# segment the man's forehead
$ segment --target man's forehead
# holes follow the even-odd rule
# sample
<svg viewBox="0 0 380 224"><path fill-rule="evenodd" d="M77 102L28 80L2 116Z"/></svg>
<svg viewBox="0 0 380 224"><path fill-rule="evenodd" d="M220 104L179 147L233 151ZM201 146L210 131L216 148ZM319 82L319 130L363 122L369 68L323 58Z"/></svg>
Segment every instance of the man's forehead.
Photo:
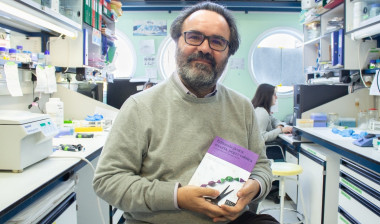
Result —
<svg viewBox="0 0 380 224"><path fill-rule="evenodd" d="M182 27L184 32L185 31L190 29L194 29L197 30L197 28L201 28L206 29L211 32L215 30L219 32L224 29L223 34L226 34L225 30L229 31L229 27L227 22L225 18L221 15L213 11L207 10L198 10L186 18L184 22Z"/></svg>

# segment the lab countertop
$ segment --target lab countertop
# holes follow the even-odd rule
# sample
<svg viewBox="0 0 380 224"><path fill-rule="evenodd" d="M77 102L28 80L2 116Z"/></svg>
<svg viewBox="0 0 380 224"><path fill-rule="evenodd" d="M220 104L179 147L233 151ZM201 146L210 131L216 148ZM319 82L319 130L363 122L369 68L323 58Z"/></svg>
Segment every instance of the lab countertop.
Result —
<svg viewBox="0 0 380 224"><path fill-rule="evenodd" d="M72 170L82 162L80 158L74 158L77 157L82 157L88 159L94 154L95 154L101 150L105 142L107 135L106 133L99 133L93 138L81 139L73 137L65 137L53 139L53 146L61 144L80 144L84 146L85 150L80 152L56 151L49 157L30 166L24 169L24 171L20 173L14 173L6 171L0 171L0 217L7 213L17 205L27 198L32 196L43 189L50 183L68 171ZM66 157L72 157L70 158L64 158Z"/></svg>
<svg viewBox="0 0 380 224"><path fill-rule="evenodd" d="M303 128L295 127L299 130L305 134L301 134L306 138L310 138L317 143L322 145L328 148L337 150L341 155L345 156L354 161L360 161L363 165L370 164L370 168L374 168L375 171L379 172L380 168L380 150L374 147L360 147L352 143L356 140L351 137L342 137L341 135L333 133L331 128ZM352 129L357 133L360 134L363 130ZM380 134L380 131L370 131L370 133L376 134Z"/></svg>

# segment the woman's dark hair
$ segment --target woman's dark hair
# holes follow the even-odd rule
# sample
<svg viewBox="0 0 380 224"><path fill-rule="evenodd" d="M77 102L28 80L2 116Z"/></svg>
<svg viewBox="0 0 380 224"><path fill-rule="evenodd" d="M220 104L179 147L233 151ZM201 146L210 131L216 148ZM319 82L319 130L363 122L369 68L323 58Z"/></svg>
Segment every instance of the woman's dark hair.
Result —
<svg viewBox="0 0 380 224"><path fill-rule="evenodd" d="M272 98L275 92L275 86L268 84L260 84L257 89L255 95L252 100L253 108L262 107L269 113L270 113L270 109L272 105Z"/></svg>
<svg viewBox="0 0 380 224"><path fill-rule="evenodd" d="M172 39L176 42L178 42L178 40L182 34L182 27L183 23L186 19L189 16L193 13L200 10L206 10L215 12L219 14L224 17L227 22L229 26L230 31L229 44L229 56L235 53L239 47L240 41L240 37L237 28L235 20L231 12L221 5L214 3L206 1L187 8L182 11L176 19L172 23L170 31Z"/></svg>

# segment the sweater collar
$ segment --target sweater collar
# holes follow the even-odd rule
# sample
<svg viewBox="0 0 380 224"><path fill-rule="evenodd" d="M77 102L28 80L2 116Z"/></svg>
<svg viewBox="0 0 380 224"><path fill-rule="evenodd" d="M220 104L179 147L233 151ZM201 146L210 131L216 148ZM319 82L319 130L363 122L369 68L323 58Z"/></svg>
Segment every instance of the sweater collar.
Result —
<svg viewBox="0 0 380 224"><path fill-rule="evenodd" d="M180 87L183 92L193 97L198 98L196 95L189 91L186 87L182 82L179 77L178 73L174 72L172 75L174 79L173 79L176 84ZM215 87L214 91L213 91L205 96L204 98L212 97L212 96L216 95L217 91L217 88ZM219 83L215 84L218 85L218 84Z"/></svg>

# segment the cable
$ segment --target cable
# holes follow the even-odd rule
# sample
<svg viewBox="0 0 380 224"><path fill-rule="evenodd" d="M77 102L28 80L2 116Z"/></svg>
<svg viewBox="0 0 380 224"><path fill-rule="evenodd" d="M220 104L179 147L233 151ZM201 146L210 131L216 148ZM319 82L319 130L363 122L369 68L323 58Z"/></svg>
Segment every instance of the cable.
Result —
<svg viewBox="0 0 380 224"><path fill-rule="evenodd" d="M362 71L360 63L361 58L360 57L360 47L362 42L360 41L358 45L358 59L359 71L360 77L362 82L366 88L369 88L366 84L364 80L362 75Z"/></svg>
<svg viewBox="0 0 380 224"><path fill-rule="evenodd" d="M95 173L95 169L91 162L85 158L84 157L71 155L71 156L54 155L50 155L49 158L76 158L80 159L84 161L88 164L89 164L93 172ZM102 223L105 224L106 224L101 208L100 201L99 197L96 197L97 199L98 210L101 217Z"/></svg>

